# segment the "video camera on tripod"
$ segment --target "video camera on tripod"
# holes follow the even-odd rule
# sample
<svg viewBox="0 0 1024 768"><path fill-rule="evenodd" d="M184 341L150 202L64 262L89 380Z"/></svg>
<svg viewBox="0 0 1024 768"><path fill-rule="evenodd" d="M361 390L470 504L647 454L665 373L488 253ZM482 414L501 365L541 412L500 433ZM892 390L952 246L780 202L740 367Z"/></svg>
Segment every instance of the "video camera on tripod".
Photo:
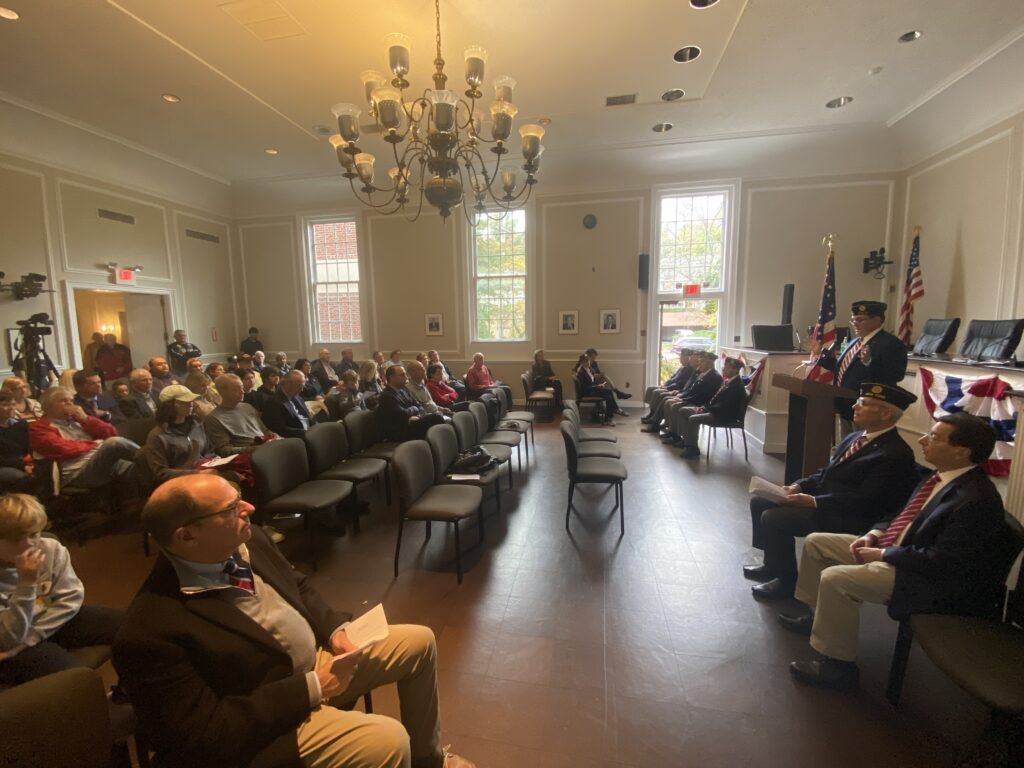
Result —
<svg viewBox="0 0 1024 768"><path fill-rule="evenodd" d="M24 371L26 380L33 389L33 394L37 394L48 386L51 376L57 377L57 370L45 350L43 337L52 334L54 322L47 313L37 313L25 320L16 321L19 331L20 340L15 344L16 355L11 367L15 371Z"/></svg>
<svg viewBox="0 0 1024 768"><path fill-rule="evenodd" d="M44 292L53 292L53 289L45 289L42 287L47 278L45 275L34 273L23 274L20 280L4 284L3 280L6 276L4 272L0 271L0 291L11 291L17 301L35 297Z"/></svg>

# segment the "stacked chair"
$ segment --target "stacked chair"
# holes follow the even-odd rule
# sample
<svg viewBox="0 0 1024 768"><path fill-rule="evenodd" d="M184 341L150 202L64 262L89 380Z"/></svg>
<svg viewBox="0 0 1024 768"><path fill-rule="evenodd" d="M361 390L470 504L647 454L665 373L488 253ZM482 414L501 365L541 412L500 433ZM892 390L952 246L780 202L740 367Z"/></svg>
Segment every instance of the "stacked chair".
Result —
<svg viewBox="0 0 1024 768"><path fill-rule="evenodd" d="M576 485L585 483L611 485L615 491L616 504L611 513L619 510L620 522L620 535L624 535L624 501L623 484L628 476L627 468L619 459L600 455L581 456L576 430L571 418L567 417L560 425L560 429L565 447L567 468L569 481L568 500L565 525L568 533L573 499Z"/></svg>

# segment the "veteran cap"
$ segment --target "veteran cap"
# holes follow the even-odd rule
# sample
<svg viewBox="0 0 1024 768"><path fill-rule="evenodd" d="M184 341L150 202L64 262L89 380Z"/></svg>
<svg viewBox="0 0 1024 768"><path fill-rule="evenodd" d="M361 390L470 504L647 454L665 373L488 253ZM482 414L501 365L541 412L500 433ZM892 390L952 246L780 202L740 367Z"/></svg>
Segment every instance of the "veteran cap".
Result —
<svg viewBox="0 0 1024 768"><path fill-rule="evenodd" d="M888 385L872 382L863 382L860 387L860 398L869 399L883 402L901 410L905 410L918 399L916 395L898 386Z"/></svg>
<svg viewBox="0 0 1024 768"><path fill-rule="evenodd" d="M851 315L861 315L883 317L888 305L882 302L866 300L853 302L851 309Z"/></svg>

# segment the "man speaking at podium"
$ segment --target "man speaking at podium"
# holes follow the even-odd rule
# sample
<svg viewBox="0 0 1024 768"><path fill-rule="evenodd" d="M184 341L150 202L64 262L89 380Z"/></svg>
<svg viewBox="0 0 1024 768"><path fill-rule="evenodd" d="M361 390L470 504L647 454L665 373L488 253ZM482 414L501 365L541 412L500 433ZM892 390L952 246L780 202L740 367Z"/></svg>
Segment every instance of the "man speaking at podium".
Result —
<svg viewBox="0 0 1024 768"><path fill-rule="evenodd" d="M850 320L851 340L836 359L824 354L818 362L823 368L833 371L835 385L858 391L863 382L869 381L885 385L896 385L904 378L907 366L907 354L905 346L897 337L882 328L885 318L886 303L875 301L862 300L852 303ZM835 399L836 410L840 417L844 437L852 431L853 409L854 401L849 399ZM820 351L820 344L812 340L810 351L816 356Z"/></svg>

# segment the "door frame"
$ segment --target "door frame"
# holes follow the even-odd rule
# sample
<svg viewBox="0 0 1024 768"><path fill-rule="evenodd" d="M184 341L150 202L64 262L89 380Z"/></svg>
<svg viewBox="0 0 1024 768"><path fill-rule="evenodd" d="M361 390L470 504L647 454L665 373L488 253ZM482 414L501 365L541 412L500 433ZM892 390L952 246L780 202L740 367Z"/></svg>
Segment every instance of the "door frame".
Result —
<svg viewBox="0 0 1024 768"><path fill-rule="evenodd" d="M63 282L66 304L68 311L69 356L70 362L69 367L81 368L83 363L82 350L79 342L77 308L74 293L76 289L89 290L115 291L128 294L148 294L159 295L167 297L172 329L180 326L180 320L178 316L176 296L174 288L131 286L126 286L77 281L65 279Z"/></svg>

